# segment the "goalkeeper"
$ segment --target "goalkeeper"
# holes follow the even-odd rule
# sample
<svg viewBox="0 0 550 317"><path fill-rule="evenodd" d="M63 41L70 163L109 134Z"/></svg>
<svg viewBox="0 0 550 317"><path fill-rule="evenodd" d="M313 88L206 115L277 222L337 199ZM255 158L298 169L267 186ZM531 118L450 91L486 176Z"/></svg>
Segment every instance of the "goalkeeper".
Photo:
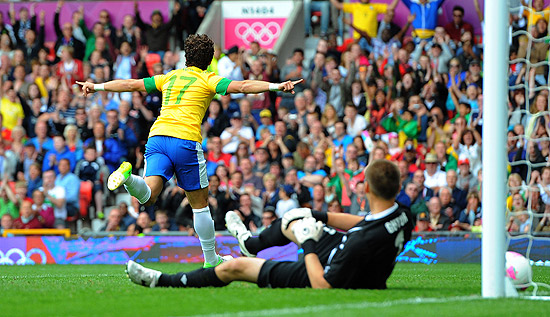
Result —
<svg viewBox="0 0 550 317"><path fill-rule="evenodd" d="M167 74L141 79L115 80L100 84L77 82L82 86L83 96L99 91L121 92L132 91L162 92L162 106L160 114L150 131L145 153L145 179L131 174L132 168L131 163L125 162L108 177L108 188L112 191L124 184L125 189L142 204L150 205L155 203L165 183L175 174L179 187L184 189L193 211L194 228L199 237L205 260L204 267L213 267L231 258L217 255L215 249L215 231L208 204L208 180L205 160L202 147L201 124L207 108L215 94L242 93L259 93L271 90L294 93L294 86L303 80L293 82L289 81L278 84L252 80L234 81L218 76L206 70L212 60L214 49L213 41L206 35L191 35L185 40L186 68L172 71Z"/></svg>
<svg viewBox="0 0 550 317"><path fill-rule="evenodd" d="M242 253L248 256L223 263L215 268L205 268L186 273L182 272L174 275L166 274L146 268L132 261L128 261L126 269L129 277L134 283L151 287L191 287L224 286L233 281L245 281L255 283L261 287L284 288L301 288L305 287L320 288L385 289L387 280L394 268L396 256L402 251L404 245L410 238L413 225L411 215L409 210L395 203L395 198L399 190L399 172L396 165L386 160L378 160L371 163L365 171L365 188L372 211L365 217L347 214L337 214L316 212L306 208L294 209L286 213L283 219L276 221L257 237L252 237L239 218L234 212L229 212L226 217L228 229L238 239ZM304 258L295 262L280 262L261 259L253 257L258 252L268 247L285 245L291 241L298 244L304 249ZM323 224L323 222L330 226L347 232L341 233Z"/></svg>

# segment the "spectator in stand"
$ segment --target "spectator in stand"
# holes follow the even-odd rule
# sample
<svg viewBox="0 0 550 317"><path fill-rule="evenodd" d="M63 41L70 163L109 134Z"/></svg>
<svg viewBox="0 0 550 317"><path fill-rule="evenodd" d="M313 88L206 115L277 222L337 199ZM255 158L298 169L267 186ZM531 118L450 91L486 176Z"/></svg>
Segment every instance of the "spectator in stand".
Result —
<svg viewBox="0 0 550 317"><path fill-rule="evenodd" d="M253 200L253 196L248 193L243 193L239 198L239 206L238 210L241 216L243 221L248 229L252 231L256 231L261 225L261 215L263 208L255 208Z"/></svg>
<svg viewBox="0 0 550 317"><path fill-rule="evenodd" d="M417 44L424 40L431 40L435 34L435 29L437 25L438 15L438 10L445 0L436 0L432 1L428 0L419 0L416 2L409 0L402 0L405 5L409 8L411 15L415 15L416 19L412 22L413 30L413 39Z"/></svg>
<svg viewBox="0 0 550 317"><path fill-rule="evenodd" d="M42 225L32 208L32 203L30 200L26 200L21 203L20 212L20 216L14 220L13 225L14 229L38 229L42 228Z"/></svg>
<svg viewBox="0 0 550 317"><path fill-rule="evenodd" d="M44 46L45 30L45 11L40 11L40 25L37 37L35 29L27 29L24 34L24 41L18 41L18 47L23 50L26 60L30 61L38 58L38 53L40 49Z"/></svg>
<svg viewBox="0 0 550 317"><path fill-rule="evenodd" d="M0 188L0 216L7 214L11 215L13 220L19 217L18 202L8 183L8 181L4 179L1 183Z"/></svg>
<svg viewBox="0 0 550 317"><path fill-rule="evenodd" d="M263 177L263 190L260 196L262 199L265 207L270 206L275 208L279 199L279 188L277 183L277 179L275 175L271 173L266 173Z"/></svg>
<svg viewBox="0 0 550 317"><path fill-rule="evenodd" d="M82 61L74 58L74 48L70 46L64 46L60 47L61 54L59 63L56 64L56 74L63 84L68 88L72 88L76 83L76 81L84 80L83 66Z"/></svg>
<svg viewBox="0 0 550 317"><path fill-rule="evenodd" d="M77 163L75 170L75 175L82 181L87 181L92 183L92 194L94 198L96 216L103 219L103 185L101 181L101 173L105 171L106 168L104 163L97 158L97 152L95 147L89 145L84 152L84 158Z"/></svg>
<svg viewBox="0 0 550 317"><path fill-rule="evenodd" d="M121 231L121 224L122 216L120 210L116 208L113 208L109 213L107 222L105 225L101 230L102 231Z"/></svg>
<svg viewBox="0 0 550 317"><path fill-rule="evenodd" d="M152 226L152 231L158 231L162 232L177 231L179 230L178 226L168 217L168 213L164 210L157 210L155 213L155 220L156 224Z"/></svg>
<svg viewBox="0 0 550 317"><path fill-rule="evenodd" d="M476 191L473 191L468 194L467 201L467 206L462 210L460 214L459 219L454 222L454 225L459 227L463 230L468 231L472 231L472 226L476 226L475 225L476 220L481 219L482 214L480 197Z"/></svg>
<svg viewBox="0 0 550 317"><path fill-rule="evenodd" d="M237 46L233 46L228 50L226 55L219 60L218 65L218 71L220 76L227 78L231 80L244 80L243 68L244 68L242 59Z"/></svg>
<svg viewBox="0 0 550 317"><path fill-rule="evenodd" d="M446 173L447 188L448 187L451 189L452 193L452 198L455 203L460 209L464 209L465 208L467 203L467 199L466 197L468 193L464 191L457 187L458 175L456 171L454 170L448 170Z"/></svg>
<svg viewBox="0 0 550 317"><path fill-rule="evenodd" d="M65 221L67 217L66 200L66 193L64 188L55 184L56 175L54 170L48 170L43 173L43 186L40 190L45 194L46 199L46 203L51 204L54 208L54 214L55 218L54 227L63 229L65 226Z"/></svg>
<svg viewBox="0 0 550 317"><path fill-rule="evenodd" d="M328 29L330 18L330 2L327 0L305 0L303 4L304 8L304 16L305 36L308 37L313 34L311 24L312 13L316 11L321 11L321 26L320 37L323 38L328 34Z"/></svg>
<svg viewBox="0 0 550 317"><path fill-rule="evenodd" d="M103 122L99 121L94 124L93 129L93 137L88 139L84 144L85 147L90 146L95 146L98 156L103 158L110 172L114 171L120 163L122 159L126 152L126 150L118 139L114 138L110 136L106 139L105 132L105 126Z"/></svg>
<svg viewBox="0 0 550 317"><path fill-rule="evenodd" d="M473 26L469 23L463 20L464 16L464 8L459 5L455 5L452 10L452 21L448 23L444 26L445 30L452 40L458 45L461 40L462 35L466 32L474 33Z"/></svg>
<svg viewBox="0 0 550 317"><path fill-rule="evenodd" d="M278 219L275 210L275 208L271 206L267 206L263 211L262 216L262 226L258 228L256 232L259 233L270 226L274 221Z"/></svg>
<svg viewBox="0 0 550 317"><path fill-rule="evenodd" d="M33 199L32 209L40 222L43 228L53 228L55 221L54 209L52 205L45 203L45 196L43 192L37 189L32 192L32 201Z"/></svg>
<svg viewBox="0 0 550 317"><path fill-rule="evenodd" d="M5 214L1 216L0 217L0 233L7 229L15 229L13 226L13 221L14 221L13 217L9 214Z"/></svg>
<svg viewBox="0 0 550 317"><path fill-rule="evenodd" d="M265 174L269 173L270 163L269 158L270 160L269 153L266 147L259 147L255 150L254 155L255 161L253 166L252 171L256 176L262 178Z"/></svg>
<svg viewBox="0 0 550 317"><path fill-rule="evenodd" d="M430 228L434 231L447 231L452 221L442 212L441 200L437 197L432 197L429 201L427 205L429 210L430 224L429 223Z"/></svg>
<svg viewBox="0 0 550 317"><path fill-rule="evenodd" d="M44 159L42 170L43 172L52 169L57 173L59 173L58 165L62 159L66 159L70 163L69 170L72 171L76 165L76 158L74 153L70 151L66 145L64 137L61 135L56 135L53 139L54 146L53 150L47 152Z"/></svg>
<svg viewBox="0 0 550 317"><path fill-rule="evenodd" d="M208 200L210 209L212 213L212 217L214 221L215 229L217 231L226 230L224 217L228 209L229 201L225 191L220 188L220 179L218 175L213 175L209 177L209 196Z"/></svg>
<svg viewBox="0 0 550 317"><path fill-rule="evenodd" d="M447 43L442 38L437 38L430 47L428 55L432 64L431 67L438 73L443 74L448 72L448 65L453 56L451 51ZM422 40L416 47L414 52L411 55L412 59L417 62L419 61L420 57L425 49L428 43L426 40Z"/></svg>
<svg viewBox="0 0 550 317"><path fill-rule="evenodd" d="M276 209L276 213L279 218L283 217L284 214L290 210L299 207L298 202L294 199L292 197L294 193L294 189L291 185L287 184L282 186L279 190L279 196L280 200L277 202Z"/></svg>
<svg viewBox="0 0 550 317"><path fill-rule="evenodd" d="M27 190L28 188L27 196L32 198L32 194L34 191L42 186L41 167L40 163L34 162L29 166L28 171L28 177L25 177L25 181L27 182Z"/></svg>
<svg viewBox="0 0 550 317"><path fill-rule="evenodd" d="M207 162L219 164L223 163L226 167L230 167L231 154L222 152L222 141L219 136L212 136L207 143L209 147L208 149Z"/></svg>
<svg viewBox="0 0 550 317"><path fill-rule="evenodd" d="M257 191L257 196L259 196L259 194L263 188L262 179L262 178L254 174L252 168L252 163L250 159L248 158L243 158L242 160L241 158L239 165L239 169L243 174L243 182L245 186L249 184L252 184Z"/></svg>
<svg viewBox="0 0 550 317"><path fill-rule="evenodd" d="M459 219L460 213L463 209L454 202L452 195L452 190L447 186L441 188L438 194L442 207L444 214L450 218L452 224L454 221Z"/></svg>
<svg viewBox="0 0 550 317"><path fill-rule="evenodd" d="M122 41L119 47L119 53L114 61L113 68L113 79L123 79L138 78L138 68L140 59L140 55L133 51L131 45L128 41Z"/></svg>
<svg viewBox="0 0 550 317"><path fill-rule="evenodd" d="M145 42L148 46L150 52L159 54L162 60L164 53L168 48L168 43L170 31L174 25L180 13L181 6L178 0L174 2L172 19L168 23L164 23L162 13L157 10L153 11L151 15L151 24L147 24L141 19L139 7L137 1L134 1L134 6L136 25L141 29Z"/></svg>
<svg viewBox="0 0 550 317"><path fill-rule="evenodd" d="M343 12L352 14L355 25L359 26L361 30L365 31L369 36L373 38L377 36L377 31L378 27L377 16L380 14L384 14L388 11L394 11L399 1L397 0L393 0L390 5L379 3L370 3L370 0L362 0L357 3L342 3L335 0L331 0L331 4L336 8L343 11ZM359 39L360 35L355 31L354 36L355 39Z"/></svg>
<svg viewBox="0 0 550 317"><path fill-rule="evenodd" d="M83 143L78 133L78 129L75 124L70 124L65 127L63 134L64 138L65 138L67 147L68 147L70 152L74 153L77 162L82 159L84 151L83 150Z"/></svg>
<svg viewBox="0 0 550 317"><path fill-rule="evenodd" d="M4 13L2 12L0 12L0 34L4 34L8 35L12 43L18 42L17 41L17 40L14 33L13 28L10 24L6 24L4 20ZM8 16L9 18L9 13Z"/></svg>
<svg viewBox="0 0 550 317"><path fill-rule="evenodd" d="M252 128L243 126L242 118L240 112L235 112L232 116L230 121L231 125L224 130L221 135L222 145L223 147L222 152L232 154L236 152L240 142L245 142L249 147L252 152L254 149L254 133Z"/></svg>
<svg viewBox="0 0 550 317"><path fill-rule="evenodd" d="M36 18L35 11L36 3L32 3L30 7L30 13L28 7L21 7L19 10L19 20L16 20L16 16L13 2L11 2L9 9L9 14L14 33L18 42L20 41L24 43L25 41L25 34L27 30L36 30Z"/></svg>
<svg viewBox="0 0 550 317"><path fill-rule="evenodd" d="M425 212L421 212L423 213L418 214L417 218L416 225L413 231L416 232L428 232L433 231L431 227L430 226L430 219L427 213Z"/></svg>
<svg viewBox="0 0 550 317"><path fill-rule="evenodd" d="M415 202L417 197L419 193L418 186L415 182L410 182L405 185L405 187L396 198L396 201L408 207L412 206L413 202Z"/></svg>
<svg viewBox="0 0 550 317"><path fill-rule="evenodd" d="M147 234L151 232L152 230L152 222L150 217L148 213L146 212L141 212L138 216L135 224L132 224L128 227L127 232L128 235L137 236L143 234Z"/></svg>
<svg viewBox="0 0 550 317"><path fill-rule="evenodd" d="M125 124L120 122L117 110L113 109L106 112L107 124L105 128L107 135L117 139L127 151L132 151L137 145L137 139L132 129ZM120 102L123 103L124 101Z"/></svg>
<svg viewBox="0 0 550 317"><path fill-rule="evenodd" d="M22 105L18 99L15 91L11 82L7 80L2 86L2 98L0 102L0 109L2 130L11 131L16 126L21 126L25 117Z"/></svg>
<svg viewBox="0 0 550 317"><path fill-rule="evenodd" d="M201 131L206 134L207 137L211 137L214 136L219 137L224 130L225 129L230 126L229 122L229 118L223 110L221 102L219 100L213 99L211 102L204 119Z"/></svg>
<svg viewBox="0 0 550 317"><path fill-rule="evenodd" d="M433 153L428 153L425 159L426 169L424 173L425 180L423 185L435 191L433 192L437 194L440 188L447 185L446 176L445 172L443 172L439 169L437 157Z"/></svg>
<svg viewBox="0 0 550 317"><path fill-rule="evenodd" d="M78 214L80 209L79 201L80 185L81 180L73 173L71 171L70 163L69 159L63 158L58 161L58 166L59 172L57 176L55 181L55 185L64 188L65 192L65 199L67 212L68 216L73 216Z"/></svg>
<svg viewBox="0 0 550 317"><path fill-rule="evenodd" d="M366 123L365 117L358 114L357 109L354 104L350 103L345 105L344 114L345 112L344 121L347 126L347 135L352 137L359 136L365 130L367 126L367 121Z"/></svg>
<svg viewBox="0 0 550 317"><path fill-rule="evenodd" d="M82 38L77 39L77 34L74 23L66 22L60 27L59 17L61 8L63 7L64 1L58 1L54 17L54 25L57 38L54 48L57 57L60 58L62 54L61 49L66 46L72 47L75 53L74 57L78 60L84 60L85 47L86 48ZM76 18L80 21L83 17L83 11L79 10L77 14L73 13L73 18ZM83 30L79 28L80 32Z"/></svg>

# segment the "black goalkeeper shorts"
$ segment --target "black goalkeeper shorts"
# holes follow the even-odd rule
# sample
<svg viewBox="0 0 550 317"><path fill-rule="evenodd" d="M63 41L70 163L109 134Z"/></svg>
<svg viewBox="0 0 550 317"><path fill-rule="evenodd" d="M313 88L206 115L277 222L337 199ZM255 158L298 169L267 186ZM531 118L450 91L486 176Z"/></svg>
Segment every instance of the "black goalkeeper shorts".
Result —
<svg viewBox="0 0 550 317"><path fill-rule="evenodd" d="M311 286L303 258L295 262L285 261L283 262L268 260L263 264L258 277L258 286L265 288L303 288ZM320 261L323 266L326 264L331 252L342 240L343 234L332 229L333 230L326 230L319 241L316 245L316 252L319 257Z"/></svg>

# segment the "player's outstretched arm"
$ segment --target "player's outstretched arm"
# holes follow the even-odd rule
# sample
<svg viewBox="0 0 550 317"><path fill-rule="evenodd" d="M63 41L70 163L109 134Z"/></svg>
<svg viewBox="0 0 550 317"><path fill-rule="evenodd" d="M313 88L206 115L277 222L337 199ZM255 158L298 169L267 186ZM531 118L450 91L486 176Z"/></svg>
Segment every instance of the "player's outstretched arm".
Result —
<svg viewBox="0 0 550 317"><path fill-rule="evenodd" d="M253 80L236 81L232 81L229 85L227 89L227 93L260 93L270 91L281 91L290 93L294 94L294 86L300 84L305 80L301 79L296 81L288 81L281 83L271 83L263 81Z"/></svg>
<svg viewBox="0 0 550 317"><path fill-rule="evenodd" d="M109 81L105 83L101 84L95 84L91 82L75 82L82 86L82 91L85 98L88 94L92 94L97 91L122 92L128 92L139 91L144 92L146 91L143 79L129 79L125 80L117 80Z"/></svg>
<svg viewBox="0 0 550 317"><path fill-rule="evenodd" d="M294 236L291 240L299 244L304 251L304 257L307 274L312 288L318 289L321 288L323 289L332 288L329 282L325 279L323 267L316 252L316 244L322 236L324 224L320 221L316 221L313 217L307 217L299 220L291 224L290 229Z"/></svg>
<svg viewBox="0 0 550 317"><path fill-rule="evenodd" d="M327 215L327 225L328 225L334 228L347 231L356 226L360 221L364 219L364 217L356 215L341 213L332 213L328 212Z"/></svg>
<svg viewBox="0 0 550 317"><path fill-rule="evenodd" d="M348 214L341 213L337 213L314 211L308 208L295 208L285 213L283 217L281 222L282 230L286 230L293 221L309 217L312 217L334 228L346 231L354 227L364 218L360 216Z"/></svg>

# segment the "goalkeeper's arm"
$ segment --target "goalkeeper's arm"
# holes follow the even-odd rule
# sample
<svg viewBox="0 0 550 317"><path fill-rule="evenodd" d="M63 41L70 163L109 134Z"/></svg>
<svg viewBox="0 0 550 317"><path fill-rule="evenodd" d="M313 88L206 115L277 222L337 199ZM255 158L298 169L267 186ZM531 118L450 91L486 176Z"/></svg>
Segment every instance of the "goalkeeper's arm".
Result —
<svg viewBox="0 0 550 317"><path fill-rule="evenodd" d="M227 93L260 93L270 91L279 91L288 92L294 94L294 86L303 82L303 79L295 81L288 81L281 83L271 83L263 81L253 80L236 81L232 81L229 85L227 89Z"/></svg>

